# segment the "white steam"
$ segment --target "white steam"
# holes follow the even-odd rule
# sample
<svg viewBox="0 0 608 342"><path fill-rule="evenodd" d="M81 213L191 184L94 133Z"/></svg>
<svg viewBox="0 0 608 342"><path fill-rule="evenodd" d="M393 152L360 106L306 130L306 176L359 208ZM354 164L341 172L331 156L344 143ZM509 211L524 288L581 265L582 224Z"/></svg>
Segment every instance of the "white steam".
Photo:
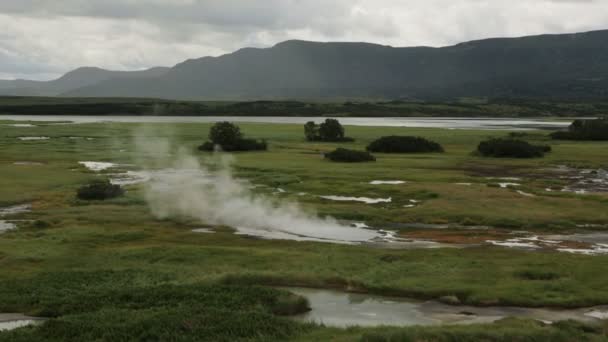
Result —
<svg viewBox="0 0 608 342"><path fill-rule="evenodd" d="M350 243L363 242L378 237L378 233L372 230L341 225L332 218L319 218L314 214L305 212L295 203L282 201L279 203L266 196L252 193L248 183L234 178L230 170L231 156L219 153L202 163L195 157L181 150L172 155L169 141L157 140L151 145L149 140L145 141L142 155L157 156L152 160L156 171L149 171L151 176L145 187L145 198L155 216L162 218L177 216L199 219L202 223L214 225L223 225L235 228L237 233L275 239L305 240ZM157 169L163 164L164 170ZM141 140L136 145L142 147Z"/></svg>

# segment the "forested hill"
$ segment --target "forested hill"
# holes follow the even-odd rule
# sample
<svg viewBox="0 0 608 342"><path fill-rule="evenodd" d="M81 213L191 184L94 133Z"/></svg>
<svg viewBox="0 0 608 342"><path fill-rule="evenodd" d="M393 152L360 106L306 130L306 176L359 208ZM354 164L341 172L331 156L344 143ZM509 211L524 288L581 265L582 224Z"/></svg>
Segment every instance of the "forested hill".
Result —
<svg viewBox="0 0 608 342"><path fill-rule="evenodd" d="M105 77L64 92L58 95L82 97L144 97L198 100L369 99L445 100L466 97L513 98L608 98L608 30L572 34L532 36L517 38L504 38L473 41L442 48L418 47L401 48L365 43L325 43L302 41L287 41L268 48L246 48L227 55L188 60L162 72L124 77ZM0 94L7 89L5 85L0 88Z"/></svg>

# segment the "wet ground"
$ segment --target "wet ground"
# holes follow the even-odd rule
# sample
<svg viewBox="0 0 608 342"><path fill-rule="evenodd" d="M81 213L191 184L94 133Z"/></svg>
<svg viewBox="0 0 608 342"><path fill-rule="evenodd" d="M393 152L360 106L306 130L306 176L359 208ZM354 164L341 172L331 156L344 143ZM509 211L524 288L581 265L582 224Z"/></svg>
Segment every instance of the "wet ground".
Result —
<svg viewBox="0 0 608 342"><path fill-rule="evenodd" d="M243 235L255 238L266 239L325 242L344 244L364 244L372 247L404 249L411 248L462 248L487 245L536 251L553 251L591 255L608 254L608 233L583 231L568 235L536 234L525 232L497 229L481 226L464 226L445 224L432 224L414 223L397 225L393 228L385 227L369 227L363 223L330 223L319 221L321 226L310 228L306 225L276 229L266 229L259 227L249 227L240 225L234 228L237 235ZM147 182L157 177L164 179L180 178L186 176L190 179L195 179L202 184L209 184L215 180L208 174L204 174L198 169L162 169L150 171L135 171L131 170L108 174L113 184L130 185ZM372 205L392 202L391 198L378 198L326 195L318 197L332 201L361 202ZM486 181L498 181L501 188L509 188L518 187L525 178L512 176L485 177ZM121 166L129 166L106 162L84 161L79 163L97 173ZM576 170L576 174L582 174L594 177L589 182L596 184L603 184L593 179L608 176L601 172L588 172L584 170ZM380 185L398 185L406 182L399 180L372 180L369 184ZM412 198L403 208L412 208L420 203ZM536 197L536 195L520 190L515 190L519 194L526 197ZM287 193L284 188L276 188L273 193L278 194ZM571 169L559 167L557 172L575 172ZM12 224L5 222L4 230L15 228ZM202 229L193 232L208 233L211 231ZM249 184L249 188L257 186Z"/></svg>
<svg viewBox="0 0 608 342"><path fill-rule="evenodd" d="M557 321L570 319L585 322L596 322L608 316L608 306L601 306L579 309L561 309L510 307L476 307L444 304L436 301L421 301L403 298L387 297L343 292L330 290L302 288L284 288L289 291L308 298L312 310L294 318L302 321L322 323L329 326L343 327L354 326L379 326L383 325L402 326L425 325L460 324L487 323L508 317L515 317L533 319L549 324Z"/></svg>
<svg viewBox="0 0 608 342"><path fill-rule="evenodd" d="M18 137L19 140L26 141L34 141L49 140L50 138L51 137L41 136L24 136L22 137Z"/></svg>
<svg viewBox="0 0 608 342"><path fill-rule="evenodd" d="M41 324L44 322L44 318L31 317L20 314L6 313L0 313L0 331L4 331L11 330L30 325Z"/></svg>
<svg viewBox="0 0 608 342"><path fill-rule="evenodd" d="M0 234L10 230L16 229L17 227L14 220L6 220L5 218L9 216L16 215L27 212L31 211L31 205L27 204L17 205L8 207L0 208Z"/></svg>
<svg viewBox="0 0 608 342"><path fill-rule="evenodd" d="M608 171L603 169L576 169L561 165L555 168L551 169L559 178L568 182L569 184L560 189L549 188L548 191L555 191L572 192L580 194L603 192L608 192Z"/></svg>

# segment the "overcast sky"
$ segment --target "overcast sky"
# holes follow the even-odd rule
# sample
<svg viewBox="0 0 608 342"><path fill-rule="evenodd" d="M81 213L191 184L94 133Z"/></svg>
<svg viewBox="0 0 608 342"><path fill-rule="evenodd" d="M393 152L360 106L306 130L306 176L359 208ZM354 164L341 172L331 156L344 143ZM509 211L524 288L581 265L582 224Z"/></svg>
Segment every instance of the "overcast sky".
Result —
<svg viewBox="0 0 608 342"><path fill-rule="evenodd" d="M416 45L445 46L468 40L502 36L517 36L546 33L566 33L608 28L608 0L307 0L0 0L0 78L51 79L79 66L95 66L118 70L131 70L157 66L171 66L186 59L228 53L245 46L266 47L287 39L299 39L323 41L365 41L397 46L412 46Z"/></svg>

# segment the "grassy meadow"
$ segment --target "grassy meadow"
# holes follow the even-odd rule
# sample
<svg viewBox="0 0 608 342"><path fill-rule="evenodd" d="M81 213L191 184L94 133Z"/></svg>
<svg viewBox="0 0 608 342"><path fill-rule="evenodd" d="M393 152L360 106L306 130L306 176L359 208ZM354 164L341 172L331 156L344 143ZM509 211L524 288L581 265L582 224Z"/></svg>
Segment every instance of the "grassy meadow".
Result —
<svg viewBox="0 0 608 342"><path fill-rule="evenodd" d="M87 202L75 199L76 188L115 169L96 173L78 165L78 161L105 161L123 164L118 170L158 161L154 146L165 138L202 161L210 156L195 149L206 140L209 124L138 124L116 123L78 124L35 123L36 127L13 127L0 120L0 207L31 202L33 211L10 218L23 219L18 229L0 235L0 312L18 312L50 318L44 325L0 333L0 341L67 340L199 340L222 341L246 340L347 341L514 341L598 341L607 339L608 324L592 326L574 322L546 325L531 320L506 319L490 325L390 328L334 328L292 321L286 315L304 310L306 301L270 285L322 287L430 299L453 295L465 304L575 307L608 304L608 256L587 256L549 251L535 252L487 246L458 249L383 249L366 246L256 239L235 235L230 227L215 227L216 234L196 234L190 230L208 225L186 217L155 218L143 196L143 185L127 186L126 196L112 200ZM577 224L608 224L608 196L544 191L567 183L548 172L557 165L591 168L608 167L607 142L551 141L545 131L528 131L523 139L552 146L553 151L543 158L526 160L481 158L472 153L481 139L506 136L508 131L461 130L346 126L346 134L356 139L351 143L305 142L302 125L239 124L246 136L268 140L270 151L234 154L233 170L236 176L262 186L253 190L280 201L297 201L305 209L342 220L364 222L374 227L398 229L401 223L449 223L543 232L575 232ZM321 155L339 146L360 150L377 137L396 134L422 136L441 143L447 152L439 154L376 154L377 162L348 164L328 162ZM322 195L364 196L374 198L392 198L391 203L369 204L323 200ZM536 197L526 197L512 189L495 186L500 180L491 177L519 177L519 189ZM370 185L373 180L407 180L401 185ZM146 153L135 147L134 136L151 148ZM51 140L21 141L22 136L46 136ZM548 280L522 275L552 273ZM413 208L404 207L413 199L421 202Z"/></svg>

